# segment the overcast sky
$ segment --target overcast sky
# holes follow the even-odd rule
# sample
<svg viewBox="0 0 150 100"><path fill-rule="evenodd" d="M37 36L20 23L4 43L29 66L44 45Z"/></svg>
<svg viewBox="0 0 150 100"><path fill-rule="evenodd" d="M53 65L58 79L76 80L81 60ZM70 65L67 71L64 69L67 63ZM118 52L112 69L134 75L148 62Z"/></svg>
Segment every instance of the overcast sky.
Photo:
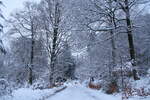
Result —
<svg viewBox="0 0 150 100"><path fill-rule="evenodd" d="M5 6L4 8L2 5L1 9L2 8L3 15L4 15L6 19L9 19L10 14L14 11L19 8L22 8L23 7L23 3L26 1L33 1L38 2L41 0L1 0ZM9 46L9 41L11 41L11 38L7 39L9 38L6 37L1 38L3 39L3 42L5 46L5 48L9 48L10 44ZM0 22L2 22L4 26L6 25L4 23L6 22L4 20L0 20ZM7 29L5 26L4 31L7 31Z"/></svg>
<svg viewBox="0 0 150 100"><path fill-rule="evenodd" d="M41 0L2 0L4 4L6 7L3 7L3 14L4 14L6 18L10 15L10 13L14 11L18 8L19 8L23 7L23 3L26 1L34 1L38 2Z"/></svg>
<svg viewBox="0 0 150 100"><path fill-rule="evenodd" d="M11 12L15 11L15 9L23 7L23 3L26 1L33 1L38 2L41 0L2 0L4 4L6 7L3 7L3 13L7 19L8 17L9 16ZM147 10L150 9L150 7L148 7Z"/></svg>

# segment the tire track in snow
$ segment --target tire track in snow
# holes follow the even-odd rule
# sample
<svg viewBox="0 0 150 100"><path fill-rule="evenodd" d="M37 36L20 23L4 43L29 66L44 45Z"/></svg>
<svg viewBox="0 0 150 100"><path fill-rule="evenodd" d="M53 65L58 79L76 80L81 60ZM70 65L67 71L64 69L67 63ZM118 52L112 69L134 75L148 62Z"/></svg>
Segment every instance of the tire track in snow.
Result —
<svg viewBox="0 0 150 100"><path fill-rule="evenodd" d="M61 92L60 92L54 96L48 98L45 100L71 100L69 99L74 100L85 100L83 99L88 100L99 100L101 99L93 95L88 91L86 91L86 88L80 87L76 86L78 87L69 87L65 90Z"/></svg>
<svg viewBox="0 0 150 100"><path fill-rule="evenodd" d="M59 93L67 88L67 86L66 86L62 88L58 90L57 90L52 94L45 96L38 100L45 100L53 96L57 95L57 93Z"/></svg>

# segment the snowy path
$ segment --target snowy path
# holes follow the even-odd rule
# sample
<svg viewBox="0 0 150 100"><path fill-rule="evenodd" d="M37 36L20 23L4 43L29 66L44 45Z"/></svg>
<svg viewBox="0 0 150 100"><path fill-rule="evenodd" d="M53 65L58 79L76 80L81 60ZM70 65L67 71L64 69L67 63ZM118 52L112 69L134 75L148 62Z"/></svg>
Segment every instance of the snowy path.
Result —
<svg viewBox="0 0 150 100"><path fill-rule="evenodd" d="M119 100L121 99L113 96L112 96L104 94L95 90L92 90L84 87L78 86L71 86L69 87L63 91L62 91L58 93L54 96L53 96L48 99L45 100Z"/></svg>
<svg viewBox="0 0 150 100"><path fill-rule="evenodd" d="M41 89L24 88L20 88L12 92L11 96L9 95L0 96L0 100L121 100L121 93L114 95L109 95L104 93L103 91L99 90L100 91L94 90L87 88L85 83L81 84L81 82L75 81L70 81L72 82L68 82L64 83L64 85L50 89L46 89L40 90ZM149 79L148 81L146 77L145 79L143 79L138 82L137 80L135 84L132 85L139 86L136 88L139 88L143 86L149 86ZM129 100L150 100L150 96L145 97L135 96L128 99ZM145 83L144 85L142 84Z"/></svg>
<svg viewBox="0 0 150 100"><path fill-rule="evenodd" d="M67 87L68 88L62 87L50 89L40 90L33 90L30 88L21 88L17 90L15 90L12 94L12 98L11 96L7 96L7 95L3 97L0 97L0 100L121 100L121 96L120 94L114 95L108 95L104 93L101 91L94 90L87 88L83 85L83 86L80 84L71 84L69 85L70 84L66 85ZM138 97L134 97L134 98L127 99L130 100L150 100L150 97L142 99Z"/></svg>

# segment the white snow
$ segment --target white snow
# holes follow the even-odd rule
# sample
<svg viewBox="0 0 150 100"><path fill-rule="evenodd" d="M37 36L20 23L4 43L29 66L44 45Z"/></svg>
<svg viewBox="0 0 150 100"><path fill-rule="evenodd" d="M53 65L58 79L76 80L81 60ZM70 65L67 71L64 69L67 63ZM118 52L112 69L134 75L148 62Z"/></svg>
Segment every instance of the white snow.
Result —
<svg viewBox="0 0 150 100"><path fill-rule="evenodd" d="M53 92L49 90L43 90L45 91L39 90L35 90L24 88L14 91L14 93L12 94L14 98L12 99L15 100L37 100L41 97L47 94L49 94Z"/></svg>
<svg viewBox="0 0 150 100"><path fill-rule="evenodd" d="M145 77L140 80L138 80L134 82L132 82L132 86L136 88L141 88L150 89L150 81L149 77Z"/></svg>
<svg viewBox="0 0 150 100"><path fill-rule="evenodd" d="M13 96L6 96L0 97L0 100L43 100L41 99L52 94L57 90L59 90L59 88L48 89L40 90L38 89L34 90L30 88L21 88L19 89L12 92L14 93L10 94ZM61 86L60 88L62 88Z"/></svg>
<svg viewBox="0 0 150 100"><path fill-rule="evenodd" d="M51 89L38 90L34 90L29 88L23 88L16 90L12 93L12 97L10 97L10 96L6 98L6 96L2 98L0 98L0 100L121 100L121 94L109 95L105 94L103 91L93 90L89 88L88 88L84 85L79 83L79 82L75 81L77 82L69 82L65 84L64 84L63 88L65 86L67 86L67 88L59 92L55 93L55 91L61 89L62 87L57 88ZM137 97L133 97L127 100L150 100L150 97L145 98ZM138 84L139 82L142 86L142 82L143 83L145 79L144 78L141 82L141 84L139 81ZM44 99L42 98L47 97Z"/></svg>
<svg viewBox="0 0 150 100"><path fill-rule="evenodd" d="M71 100L69 99L74 100L121 100L121 97L119 97L108 95L105 94L100 91L92 90L88 88L82 86L78 84L79 85L74 86L70 86L65 90L48 99L46 100Z"/></svg>

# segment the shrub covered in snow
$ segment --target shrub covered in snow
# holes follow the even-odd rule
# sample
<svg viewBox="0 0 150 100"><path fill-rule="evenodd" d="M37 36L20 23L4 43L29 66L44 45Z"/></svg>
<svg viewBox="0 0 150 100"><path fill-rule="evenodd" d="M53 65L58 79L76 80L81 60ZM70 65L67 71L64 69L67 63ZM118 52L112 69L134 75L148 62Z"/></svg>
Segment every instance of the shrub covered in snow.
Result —
<svg viewBox="0 0 150 100"><path fill-rule="evenodd" d="M34 84L33 82L32 89L43 89L47 87L48 87L48 82L45 81L41 79L37 80Z"/></svg>
<svg viewBox="0 0 150 100"><path fill-rule="evenodd" d="M0 78L0 96L4 95L9 94L11 93L11 89L9 84L7 80L2 78L1 80Z"/></svg>

